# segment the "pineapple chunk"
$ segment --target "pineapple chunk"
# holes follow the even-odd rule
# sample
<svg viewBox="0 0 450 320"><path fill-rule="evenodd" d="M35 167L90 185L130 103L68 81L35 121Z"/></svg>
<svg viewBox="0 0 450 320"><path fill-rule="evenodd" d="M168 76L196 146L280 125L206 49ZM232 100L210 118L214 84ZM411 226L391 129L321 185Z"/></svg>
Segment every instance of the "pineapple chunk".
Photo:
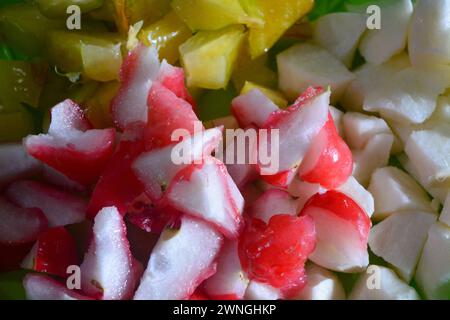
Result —
<svg viewBox="0 0 450 320"><path fill-rule="evenodd" d="M219 89L227 86L237 59L242 44L245 38L245 30L243 26L236 25L215 31L200 31L180 46L181 61L186 73L188 86L210 89Z"/></svg>
<svg viewBox="0 0 450 320"><path fill-rule="evenodd" d="M256 84L252 82L246 81L240 93L240 95L242 95L254 89L258 89L259 90L268 98L275 104L280 108L286 108L288 103L283 94L277 91Z"/></svg>

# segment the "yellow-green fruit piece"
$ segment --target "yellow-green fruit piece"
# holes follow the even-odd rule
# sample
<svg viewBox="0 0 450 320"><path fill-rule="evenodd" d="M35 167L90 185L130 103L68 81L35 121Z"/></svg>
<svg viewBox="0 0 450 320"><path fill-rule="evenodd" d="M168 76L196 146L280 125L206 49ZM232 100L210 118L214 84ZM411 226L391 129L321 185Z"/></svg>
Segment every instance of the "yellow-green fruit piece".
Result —
<svg viewBox="0 0 450 320"><path fill-rule="evenodd" d="M278 77L276 73L268 67L268 55L266 54L262 55L255 59L251 59L251 58L248 52L248 47L247 50L241 50L243 51L239 57L237 66L234 71L232 75L232 80L234 85L236 89L240 91L243 87L246 81L250 81L264 86L273 88L277 87Z"/></svg>
<svg viewBox="0 0 450 320"><path fill-rule="evenodd" d="M102 7L103 3L103 0L36 0L37 3L41 12L46 16L52 18L67 18L68 15L67 10L69 6L74 5L78 6L78 7L82 13L88 12L95 9Z"/></svg>
<svg viewBox="0 0 450 320"><path fill-rule="evenodd" d="M228 83L240 50L245 38L245 30L243 26L236 25L215 31L200 31L180 46L180 51L182 64L186 72L188 86L210 89L216 89L225 88Z"/></svg>
<svg viewBox="0 0 450 320"><path fill-rule="evenodd" d="M295 22L307 14L312 8L315 0L241 0L243 6L249 15L256 18L262 18L264 22L263 26L250 26L249 39L250 51L252 58L256 58L269 50L273 45Z"/></svg>

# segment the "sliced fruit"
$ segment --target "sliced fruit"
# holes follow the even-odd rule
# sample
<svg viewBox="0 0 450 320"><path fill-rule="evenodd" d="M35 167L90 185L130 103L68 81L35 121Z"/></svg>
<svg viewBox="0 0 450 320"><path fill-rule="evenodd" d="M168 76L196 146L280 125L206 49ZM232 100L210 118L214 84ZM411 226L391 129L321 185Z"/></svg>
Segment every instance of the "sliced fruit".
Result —
<svg viewBox="0 0 450 320"><path fill-rule="evenodd" d="M299 168L299 176L303 181L311 183L318 183L325 188L330 189L334 189L345 183L352 173L353 167L352 155L350 149L340 136L335 126L330 112L325 125L313 140Z"/></svg>
<svg viewBox="0 0 450 320"><path fill-rule="evenodd" d="M286 108L288 104L287 100L281 92L274 90L269 88L249 81L245 81L240 93L242 95L247 93L252 90L257 89L259 90L276 105L280 108Z"/></svg>
<svg viewBox="0 0 450 320"><path fill-rule="evenodd" d="M349 300L421 300L415 289L411 287L397 276L394 271L382 266L370 265L367 270L367 271L362 274L353 288L349 296Z"/></svg>
<svg viewBox="0 0 450 320"><path fill-rule="evenodd" d="M93 95L88 98L82 103L85 107L87 119L92 123L93 127L98 129L103 128L113 127L113 121L111 115L110 108L111 102L119 90L120 84L118 81L112 81L110 82L102 83L96 89Z"/></svg>
<svg viewBox="0 0 450 320"><path fill-rule="evenodd" d="M373 227L370 233L369 240L369 245L372 251L394 267L403 280L409 283L412 278L426 240L428 231L437 218L436 214L432 213L414 210L415 211L408 211L395 213Z"/></svg>
<svg viewBox="0 0 450 320"><path fill-rule="evenodd" d="M260 128L264 126L271 113L277 111L278 109L277 105L272 102L261 90L257 89L253 89L246 93L240 95L233 100L231 109L234 115L238 121L241 127L246 127L252 125L254 125Z"/></svg>
<svg viewBox="0 0 450 320"><path fill-rule="evenodd" d="M329 108L330 108L330 112L334 122L334 124L338 132L341 137L344 137L343 120L344 112L337 108L330 105Z"/></svg>
<svg viewBox="0 0 450 320"><path fill-rule="evenodd" d="M28 300L92 300L92 299L77 292L69 289L63 284L59 282L48 276L40 274L29 274L24 277L23 284L26 292L26 296Z"/></svg>
<svg viewBox="0 0 450 320"><path fill-rule="evenodd" d="M250 82L253 83L270 88L277 88L277 75L275 71L270 68L269 63L269 58L268 54L264 54L253 60L247 50L242 50L238 59L236 67L232 75L232 81L237 91L241 91L245 85L246 82Z"/></svg>
<svg viewBox="0 0 450 320"><path fill-rule="evenodd" d="M374 214L374 198L371 193L367 190L352 176L345 182L345 183L335 190L347 195L347 196L355 201L366 213L370 217Z"/></svg>
<svg viewBox="0 0 450 320"><path fill-rule="evenodd" d="M46 229L48 224L46 217L39 209L24 209L16 206L3 197L0 197L1 210L0 211L1 219L2 223L0 225L0 244L10 245L31 242L37 239L38 235Z"/></svg>
<svg viewBox="0 0 450 320"><path fill-rule="evenodd" d="M288 191L292 196L297 197L298 210L301 210L306 202L314 195L317 193L325 193L327 190L318 184L304 182L297 177L293 179L293 180L288 187Z"/></svg>
<svg viewBox="0 0 450 320"><path fill-rule="evenodd" d="M127 220L142 230L148 233L160 234L167 228L178 228L180 223L181 212L167 205L163 206L156 206L152 204L146 204L137 200L136 200L131 211L127 213Z"/></svg>
<svg viewBox="0 0 450 320"><path fill-rule="evenodd" d="M42 177L44 181L54 186L60 187L64 190L71 192L86 192L86 187L79 183L72 180L63 174L49 166L43 163L42 173Z"/></svg>
<svg viewBox="0 0 450 320"><path fill-rule="evenodd" d="M329 191L323 194L316 194L306 203L300 214L302 216L309 215L313 220L315 225L317 236L317 244L315 249L309 258L315 263L321 266L331 270L343 272L358 272L364 269L368 264L367 242L371 225L370 219L364 210L360 208L356 202L344 194L336 191Z"/></svg>
<svg viewBox="0 0 450 320"><path fill-rule="evenodd" d="M304 286L306 281L304 265L309 256L314 250L316 242L316 237L313 219L309 217L298 217L294 215L286 214L279 214L271 217L267 224L261 220L256 218L252 218L247 225L245 230L239 242L239 256L243 268L247 273L250 279L260 282L268 284L280 290L284 296L289 297L295 294Z"/></svg>
<svg viewBox="0 0 450 320"><path fill-rule="evenodd" d="M163 86L173 92L177 97L186 101L195 109L195 102L192 97L187 88L185 82L185 74L183 68L171 66L166 60L163 60L161 64L157 80Z"/></svg>
<svg viewBox="0 0 450 320"><path fill-rule="evenodd" d="M330 85L332 93L331 103L338 101L344 92L349 83L355 78L339 60L322 48L309 44L305 43L293 46L287 50L277 55L277 61L279 77L279 84L280 88L286 95L289 99L294 99L309 86L317 86L326 88Z"/></svg>
<svg viewBox="0 0 450 320"><path fill-rule="evenodd" d="M217 272L210 278L204 282L203 287L207 295L213 299L219 300L233 298L239 300L243 299L246 290L249 282L241 266L238 253L238 241L226 241L221 250L217 263Z"/></svg>
<svg viewBox="0 0 450 320"><path fill-rule="evenodd" d="M262 194L252 205L250 209L251 216L261 220L267 224L270 220L272 216L283 214L289 214L295 216L297 213L297 209L298 205L296 200L287 192L282 190L276 189L269 189Z"/></svg>
<svg viewBox="0 0 450 320"><path fill-rule="evenodd" d="M426 193L418 183L413 178L403 171L394 167L384 167L376 170L373 174L368 189L375 199L375 212L373 218L377 220L383 219L395 212L409 210L432 211L431 205L431 201Z"/></svg>
<svg viewBox="0 0 450 320"><path fill-rule="evenodd" d="M185 168L178 173L171 182L166 195L166 199L171 206L184 213L200 218L213 224L228 238L236 239L239 235L241 227L244 200L231 178L228 174L225 165L217 159L210 157L206 157L201 164L193 164Z"/></svg>
<svg viewBox="0 0 450 320"><path fill-rule="evenodd" d="M344 300L346 296L344 289L340 281L337 276L333 273L323 268L312 263L308 263L306 267L307 282L305 287L295 296L294 300Z"/></svg>
<svg viewBox="0 0 450 320"><path fill-rule="evenodd" d="M115 207L107 207L102 209L96 216L93 228L93 236L88 250L81 265L81 284L83 292L95 298L106 300L117 300L131 298L141 275L142 269L139 273L139 263L135 260L131 254L128 241L126 237L126 227L122 217Z"/></svg>
<svg viewBox="0 0 450 320"><path fill-rule="evenodd" d="M343 63L349 69L352 65L354 56L362 35L366 30L366 25L367 17L361 13L339 12L325 15L321 17L315 22L314 29L314 41L330 52Z"/></svg>
<svg viewBox="0 0 450 320"><path fill-rule="evenodd" d="M142 278L134 297L135 300L148 300L185 299L191 296L200 283L211 276L216 272L216 267L214 261L220 250L222 243L222 237L215 229L206 223L194 218L182 217L181 227L177 230L171 229L167 229L163 232L150 257L147 268Z"/></svg>
<svg viewBox="0 0 450 320"><path fill-rule="evenodd" d="M158 53L154 47L147 47L141 44L128 54L121 67L120 76L121 86L118 93L111 103L111 109L113 120L121 129L125 129L127 125L137 122L146 124L147 120L147 100L149 91L153 81L156 77L159 71L160 65L158 58Z"/></svg>
<svg viewBox="0 0 450 320"><path fill-rule="evenodd" d="M187 78L187 83L189 87L197 87L209 89L215 89L226 88L237 60L240 49L245 37L245 31L243 26L230 26L223 29L215 31L200 31L195 35L189 39L179 47L182 65L185 69Z"/></svg>
<svg viewBox="0 0 450 320"><path fill-rule="evenodd" d="M245 295L245 300L279 300L282 296L279 289L273 287L265 283L263 283L253 280L251 280L246 290Z"/></svg>
<svg viewBox="0 0 450 320"><path fill-rule="evenodd" d="M440 216L439 221L445 224L450 227L450 192L449 192L446 199Z"/></svg>
<svg viewBox="0 0 450 320"><path fill-rule="evenodd" d="M401 1L390 2L386 2L381 6L381 24L380 29L368 30L362 39L359 48L362 56L370 63L379 64L386 62L394 55L403 51L407 44L408 29L413 11L413 5L411 0L399 0Z"/></svg>
<svg viewBox="0 0 450 320"><path fill-rule="evenodd" d="M105 129L101 130L95 129L89 130L90 126L82 111L75 103L70 100L66 100L52 108L52 120L48 134L42 134L35 136L28 136L24 142L26 148L29 154L57 170L73 180L82 184L87 185L96 181L113 151L115 135L115 129Z"/></svg>
<svg viewBox="0 0 450 320"><path fill-rule="evenodd" d="M70 266L78 264L78 258L76 242L67 230L63 227L58 227L56 228L50 229L40 234L33 248L23 262L22 267L45 273L59 276L63 278L68 277L67 268Z"/></svg>

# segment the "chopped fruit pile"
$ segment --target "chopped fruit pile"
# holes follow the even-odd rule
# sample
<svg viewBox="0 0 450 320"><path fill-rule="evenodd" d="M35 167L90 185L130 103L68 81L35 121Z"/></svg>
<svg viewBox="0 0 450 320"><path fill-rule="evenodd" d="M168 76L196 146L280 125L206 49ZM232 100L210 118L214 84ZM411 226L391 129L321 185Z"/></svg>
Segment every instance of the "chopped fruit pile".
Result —
<svg viewBox="0 0 450 320"><path fill-rule="evenodd" d="M80 0L83 31L65 29L67 0L8 1L0 6L0 155L0 300L5 282L18 283L21 290L14 298L65 300L159 300L164 299L221 300L450 299L450 27L450 0L379 1L383 24L381 30L367 29L367 0L339 0L333 7L322 0L190 0L114 1ZM24 272L18 281L17 270Z"/></svg>

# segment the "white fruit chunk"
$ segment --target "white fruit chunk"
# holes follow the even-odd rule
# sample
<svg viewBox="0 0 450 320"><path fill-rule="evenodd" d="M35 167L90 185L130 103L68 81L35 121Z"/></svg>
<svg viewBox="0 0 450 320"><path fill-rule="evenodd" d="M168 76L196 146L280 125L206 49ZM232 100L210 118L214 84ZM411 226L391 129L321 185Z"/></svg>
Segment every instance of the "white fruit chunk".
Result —
<svg viewBox="0 0 450 320"><path fill-rule="evenodd" d="M22 144L2 144L0 147L0 187L4 187L11 182L18 179L24 178L39 172L41 168L41 163L32 157L28 155L25 149Z"/></svg>
<svg viewBox="0 0 450 320"><path fill-rule="evenodd" d="M305 287L295 296L294 300L345 300L345 292L343 287L339 279L334 273L312 263L311 263L306 266L307 282Z"/></svg>
<svg viewBox="0 0 450 320"><path fill-rule="evenodd" d="M416 131L412 133L406 144L405 150L412 164L416 168L421 168L418 172L420 176L420 180L425 182L427 185L429 184L438 186L443 185L447 186L450 179L450 126L441 125L436 127L432 130L428 130Z"/></svg>
<svg viewBox="0 0 450 320"><path fill-rule="evenodd" d="M352 199L366 212L370 218L374 212L374 199L371 193L366 190L352 175L347 181L336 190L345 194Z"/></svg>
<svg viewBox="0 0 450 320"><path fill-rule="evenodd" d="M413 12L413 6L411 0L397 0L393 1L385 2L385 5L381 6L381 24L380 29L369 30L363 37L359 49L361 54L368 62L376 64L381 64L387 61L394 55L403 51L406 47L409 22Z"/></svg>
<svg viewBox="0 0 450 320"><path fill-rule="evenodd" d="M431 205L431 201L426 193L418 183L409 175L403 171L394 167L385 167L376 170L373 174L371 180L368 190L371 192L375 200L375 208L374 219L379 220L384 219L392 213L399 211L403 211L411 209L426 211L432 211Z"/></svg>
<svg viewBox="0 0 450 320"><path fill-rule="evenodd" d="M403 279L408 282L412 279L415 268L419 260L421 252L426 240L428 231L438 217L433 213L418 211L407 211L395 213L373 227L370 232L369 239L369 246L374 253L392 265Z"/></svg>
<svg viewBox="0 0 450 320"><path fill-rule="evenodd" d="M147 268L142 278L138 289L134 297L135 300L170 300L185 299L190 297L200 283L215 273L215 269L214 261L222 245L222 237L214 228L206 223L196 219L187 217L183 217L181 223L181 228L178 230L173 230L167 229L162 233L158 242L154 248L149 260Z"/></svg>
<svg viewBox="0 0 450 320"><path fill-rule="evenodd" d="M292 47L277 56L277 61L279 76L279 85L281 89L289 98L294 99L303 92L310 86L320 86L324 88L331 86L332 93L331 102L333 103L339 100L348 84L354 79L354 75L336 58L325 50L319 47L309 44L300 44Z"/></svg>
<svg viewBox="0 0 450 320"><path fill-rule="evenodd" d="M267 284L252 280L249 284L245 293L244 299L248 300L277 300L281 298L281 293L275 288Z"/></svg>
<svg viewBox="0 0 450 320"><path fill-rule="evenodd" d="M298 204L296 200L292 198L288 192L282 190L276 189L269 189L256 200L253 204L250 211L253 218L258 218L268 224L272 216L280 214L285 214L296 215L298 212Z"/></svg>
<svg viewBox="0 0 450 320"><path fill-rule="evenodd" d="M419 0L415 8L409 31L409 52L413 65L450 65L450 25L449 21L450 13L450 0Z"/></svg>
<svg viewBox="0 0 450 320"><path fill-rule="evenodd" d="M440 216L440 221L450 227L450 191L449 191Z"/></svg>
<svg viewBox="0 0 450 320"><path fill-rule="evenodd" d="M372 174L377 168L385 166L388 164L391 149L393 144L394 138L392 134L386 134L377 134L370 139L363 150L358 150L353 152L354 166L353 175L362 186L367 186Z"/></svg>
<svg viewBox="0 0 450 320"><path fill-rule="evenodd" d="M238 245L237 241L227 241L224 245L220 253L220 256L217 262L217 272L210 278L205 281L203 288L208 296L217 299L229 297L233 297L237 299L242 299L249 283L249 281L242 269L238 253Z"/></svg>
<svg viewBox="0 0 450 320"><path fill-rule="evenodd" d="M362 35L366 29L366 16L362 14L356 13L339 12L325 15L318 19L314 28L314 41L330 52L350 69L358 44Z"/></svg>
<svg viewBox="0 0 450 320"><path fill-rule="evenodd" d="M422 123L428 119L432 115L436 108L438 96L444 92L449 83L448 75L445 70L422 69L411 67L398 72L387 78L382 80L382 82L367 92L363 107L364 110L370 112L379 112L383 118L387 118L400 123L411 124L417 124Z"/></svg>
<svg viewBox="0 0 450 320"><path fill-rule="evenodd" d="M297 200L298 210L301 210L306 202L316 193L325 193L327 190L318 184L311 183L305 182L301 180L297 176L291 183L288 187L288 190L291 195L298 198Z"/></svg>
<svg viewBox="0 0 450 320"><path fill-rule="evenodd" d="M419 286L423 291L427 299L444 299L446 300L450 298L450 228L438 222L431 227L428 233L428 238L422 253L417 269L415 279Z"/></svg>
<svg viewBox="0 0 450 320"><path fill-rule="evenodd" d="M30 273L25 276L23 283L26 294L27 300L91 300L91 298L82 295L76 292L69 289L63 284L58 282L52 278L48 276L41 274L32 274Z"/></svg>
<svg viewBox="0 0 450 320"><path fill-rule="evenodd" d="M393 270L381 266L372 265L368 267L367 271L362 274L353 288L349 296L349 300L419 300L420 298L415 289L411 287L397 276Z"/></svg>
<svg viewBox="0 0 450 320"><path fill-rule="evenodd" d="M344 112L336 108L337 107L330 106L330 112L334 122L336 129L337 129L340 136L343 137L344 133L343 126L343 120Z"/></svg>

